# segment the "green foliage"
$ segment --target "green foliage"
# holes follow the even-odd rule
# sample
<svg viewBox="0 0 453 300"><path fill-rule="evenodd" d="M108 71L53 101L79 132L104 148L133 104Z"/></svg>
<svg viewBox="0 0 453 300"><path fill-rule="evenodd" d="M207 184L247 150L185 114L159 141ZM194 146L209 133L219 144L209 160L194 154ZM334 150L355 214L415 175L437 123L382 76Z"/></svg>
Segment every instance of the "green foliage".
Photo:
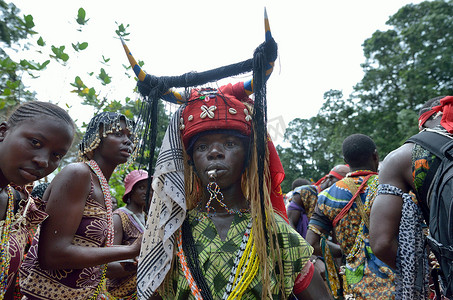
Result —
<svg viewBox="0 0 453 300"><path fill-rule="evenodd" d="M87 25L87 24L89 20L90 19L86 19L86 13L84 9L83 8L79 8L77 16L76 21L79 25Z"/></svg>
<svg viewBox="0 0 453 300"><path fill-rule="evenodd" d="M33 93L24 90L19 74L25 71L33 77L38 77L40 72L44 71L49 64L55 62L65 66L69 64L74 54L81 55L89 46L87 42L76 42L70 43L71 46L63 45L47 47L44 37L40 36L36 41L37 53L50 56L51 60L46 59L41 62L23 59L19 62L13 61L0 47L0 113L5 115L21 102L25 100L33 100ZM114 83L110 74L108 65L110 58L101 55L100 63L104 66L95 71L89 70L85 73L90 77L96 74L97 83L92 86L86 85L84 75L77 75L70 84L73 88L72 92L79 96L84 104L91 108L93 115L101 111L113 111L122 113L131 119L137 119L141 106L141 100L134 100L129 97L122 99L113 99L104 95L110 89L110 85ZM0 20L0 30L1 41L9 47L23 39L28 39L36 34L32 29L34 24L32 15L19 17L19 10L12 4L6 5L6 3L0 0L0 12L5 16L5 20ZM119 204L122 205L121 197L124 192L123 180L126 174L134 169L147 167L146 161L150 158L145 157L140 159L143 165L133 164L126 169L123 165L115 172L110 181L113 196L118 199ZM77 128L74 142L69 152L65 157L61 167L76 160L77 152L77 147L83 135L85 124L81 128ZM168 125L169 118L162 103L159 104L160 111L157 147L155 151L157 155L165 130ZM76 30L82 33L89 20L84 9L80 8L75 19L78 26ZM120 24L115 32L118 36L125 37L130 34L126 31L129 25ZM33 45L26 40L26 48ZM131 77L127 72L128 68L125 66L127 77ZM149 149L144 152L149 153Z"/></svg>
<svg viewBox="0 0 453 300"><path fill-rule="evenodd" d="M385 23L391 27L388 31L377 31L363 43L365 61L362 65L364 77L354 88L354 92L348 99L344 99L340 91L329 91L324 96L324 105L316 116L306 120L296 119L290 122L285 134L285 140L290 143L290 148L278 148L285 169L286 178L282 185L283 191L289 191L291 182L298 177L318 179L330 170L335 164L342 163L341 146L343 139L352 133L362 133L370 136L374 139L382 160L391 151L397 148L409 137L417 132L418 109L429 99L441 95L451 95L453 83L453 1L444 1L438 0L406 5L399 10Z"/></svg>

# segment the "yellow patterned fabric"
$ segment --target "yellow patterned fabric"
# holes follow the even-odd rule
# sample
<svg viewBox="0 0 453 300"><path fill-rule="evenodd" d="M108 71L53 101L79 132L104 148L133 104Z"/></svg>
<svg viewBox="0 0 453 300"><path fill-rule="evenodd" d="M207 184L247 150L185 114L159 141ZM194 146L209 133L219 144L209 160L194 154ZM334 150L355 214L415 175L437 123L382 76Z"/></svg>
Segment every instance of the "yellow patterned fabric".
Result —
<svg viewBox="0 0 453 300"><path fill-rule="evenodd" d="M208 284L214 299L221 299L225 291L236 254L250 219L250 213L235 216L226 238L223 242L218 235L214 224L206 214L196 210L188 211L189 221L194 239L200 266ZM311 256L313 249L305 240L280 217L276 214L276 220L279 234L278 235L284 270L285 300L291 294L296 277L300 274ZM191 293L189 285L178 259L174 261L172 272L172 289L161 295L164 299L195 299ZM262 294L261 269L260 267L244 293L241 299L260 299ZM274 299L280 299L277 277L273 274L270 288Z"/></svg>
<svg viewBox="0 0 453 300"><path fill-rule="evenodd" d="M320 193L318 197L318 205L313 216L310 221L310 226L317 226L327 232L335 232L335 236L346 258L345 272L347 283L347 287L356 299L393 299L395 295L394 272L374 255L369 244L369 232L362 219L356 203L354 203L345 216L340 220L335 228L332 227L332 223L335 218L347 204L353 195L348 186L342 179L328 189ZM365 213L369 216L372 203L376 194L378 183L378 177L374 175L367 181L364 192L360 194L360 201L362 201ZM365 176L352 177L357 187L362 183Z"/></svg>

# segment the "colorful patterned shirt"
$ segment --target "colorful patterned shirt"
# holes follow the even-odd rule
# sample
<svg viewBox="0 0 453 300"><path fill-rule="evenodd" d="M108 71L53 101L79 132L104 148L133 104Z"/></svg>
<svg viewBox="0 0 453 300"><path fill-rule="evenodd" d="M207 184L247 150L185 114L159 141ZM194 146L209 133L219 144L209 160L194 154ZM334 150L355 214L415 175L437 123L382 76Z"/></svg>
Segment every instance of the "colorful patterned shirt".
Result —
<svg viewBox="0 0 453 300"><path fill-rule="evenodd" d="M301 199L304 206L305 212L308 218L311 218L312 215L316 206L318 195L317 187L313 185L303 185L305 186L301 186L294 189L294 193L299 193Z"/></svg>
<svg viewBox="0 0 453 300"><path fill-rule="evenodd" d="M245 213L241 216L236 214L227 235L223 242L218 235L214 224L206 214L192 209L188 214L189 221L198 254L199 264L214 299L221 299L225 291L236 254L250 219L250 213ZM296 277L300 274L306 265L313 251L312 247L292 228L278 215L275 215L276 220L279 234L278 234L285 276L285 299L292 291ZM172 291L162 295L163 299L194 299L187 280L177 257L172 272ZM261 270L260 268L243 295L241 299L260 299L262 293ZM271 289L274 299L278 299L279 288L276 277L271 277Z"/></svg>
<svg viewBox="0 0 453 300"><path fill-rule="evenodd" d="M345 216L339 220L334 229L332 224L334 219L348 203L352 199L353 195L344 179L337 182L328 189L321 192L318 196L318 202L313 215L310 221L310 226L316 226L321 228L327 232L334 232L337 240L346 258L346 274L349 288L356 299L392 299L395 290L394 281L394 274L391 269L376 257L372 252L369 243L369 232L362 219L355 200L351 207ZM359 197L364 206L365 213L369 216L371 205L374 199L378 184L378 175L373 175L368 180L363 190ZM365 176L351 177L358 188L361 185Z"/></svg>

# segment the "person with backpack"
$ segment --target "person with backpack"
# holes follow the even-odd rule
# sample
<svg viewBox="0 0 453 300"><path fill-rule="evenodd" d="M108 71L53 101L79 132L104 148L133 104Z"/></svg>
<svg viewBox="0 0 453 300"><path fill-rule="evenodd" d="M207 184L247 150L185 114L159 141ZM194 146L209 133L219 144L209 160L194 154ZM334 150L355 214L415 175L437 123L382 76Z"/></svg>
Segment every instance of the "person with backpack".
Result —
<svg viewBox="0 0 453 300"><path fill-rule="evenodd" d="M373 251L377 257L396 270L397 277L396 286L396 299L427 299L429 292L429 262L426 240L430 249L436 256L440 269L434 268L432 274L438 300L442 294L447 297L451 297L453 292L452 201L452 191L453 181L448 179L448 169L452 167L451 150L453 143L453 96L443 96L429 99L419 111L419 128L421 132L411 138L403 145L387 155L380 170L378 194L371 211L370 220L370 243ZM436 284L439 270L441 285ZM429 229L429 236L425 234L426 225Z"/></svg>
<svg viewBox="0 0 453 300"><path fill-rule="evenodd" d="M377 172L379 163L379 157L375 143L370 137L363 134L354 134L347 137L343 142L342 149L344 160L350 167L350 171L346 176L318 195L317 205L309 223L309 228L306 239L314 248L314 254L325 258L326 266L326 281L335 299L344 299L344 297L353 297L353 299L393 299L394 293L394 274L390 268L374 256L369 246L368 238L369 218L370 210L377 190L378 180ZM344 263L340 272L334 262L334 258L343 258ZM330 244L327 238L330 234L339 244ZM337 273L344 275L342 283Z"/></svg>

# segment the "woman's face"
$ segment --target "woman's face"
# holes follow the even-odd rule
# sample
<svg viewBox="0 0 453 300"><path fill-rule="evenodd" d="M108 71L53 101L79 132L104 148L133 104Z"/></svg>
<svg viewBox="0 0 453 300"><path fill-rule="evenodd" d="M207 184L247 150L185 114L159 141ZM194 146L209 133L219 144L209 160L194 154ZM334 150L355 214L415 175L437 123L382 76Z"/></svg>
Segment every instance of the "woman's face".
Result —
<svg viewBox="0 0 453 300"><path fill-rule="evenodd" d="M138 181L134 186L130 193L130 201L131 203L135 203L139 206L144 206L146 203L147 182L147 179L143 179L145 180ZM150 199L152 196L152 189L150 192Z"/></svg>
<svg viewBox="0 0 453 300"><path fill-rule="evenodd" d="M217 172L216 180L215 180L221 189L228 188L235 184L241 185L241 178L244 166L245 156L245 148L240 138L233 135L221 133L215 133L213 134L205 135L201 137L194 143L192 156L195 169L203 184L205 186L210 182L209 178L208 171L215 169Z"/></svg>
<svg viewBox="0 0 453 300"><path fill-rule="evenodd" d="M104 158L117 164L121 164L126 162L131 155L134 146L132 142L132 134L129 129L127 129L124 121L121 121L121 130L115 131L102 138L101 142L99 146L95 151L95 158L98 154Z"/></svg>
<svg viewBox="0 0 453 300"><path fill-rule="evenodd" d="M20 185L25 185L48 175L57 168L61 160L66 154L72 144L74 131L72 127L66 123L60 120L50 118L33 118L33 119L20 122L15 126L10 129L6 123L0 124L0 185L3 186L11 182Z"/></svg>

